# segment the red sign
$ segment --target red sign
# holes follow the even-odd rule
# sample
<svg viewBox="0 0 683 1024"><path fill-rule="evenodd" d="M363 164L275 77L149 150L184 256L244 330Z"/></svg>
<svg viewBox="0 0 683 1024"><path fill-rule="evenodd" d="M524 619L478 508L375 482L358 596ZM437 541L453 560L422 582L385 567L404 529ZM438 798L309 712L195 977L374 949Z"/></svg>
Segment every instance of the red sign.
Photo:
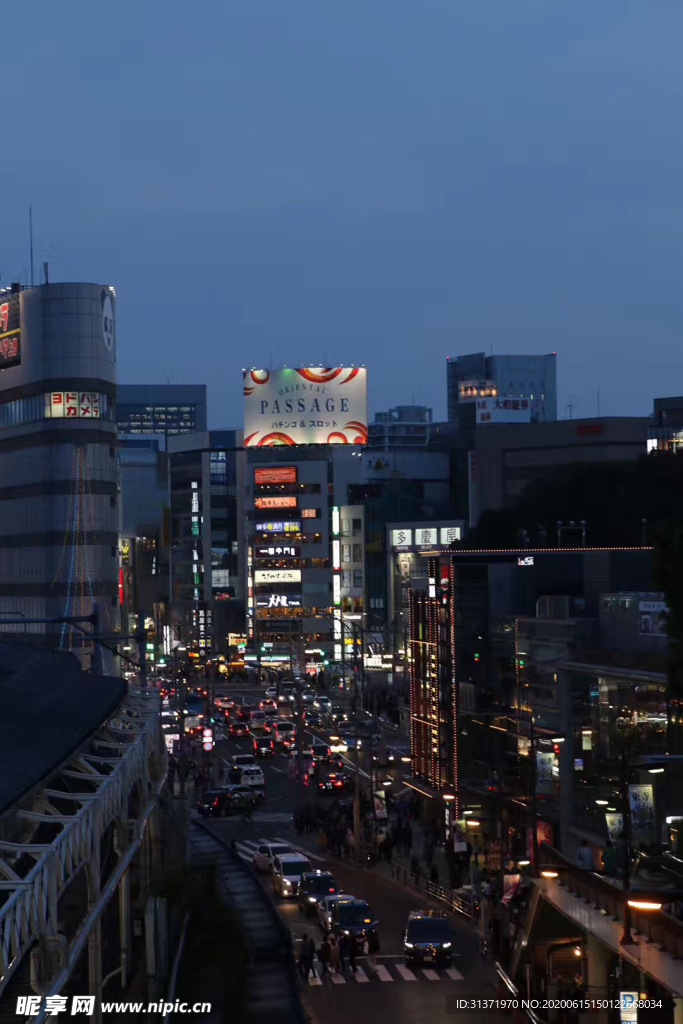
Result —
<svg viewBox="0 0 683 1024"><path fill-rule="evenodd" d="M297 496L266 496L254 498L254 504L255 508L260 509L285 508L297 508Z"/></svg>
<svg viewBox="0 0 683 1024"><path fill-rule="evenodd" d="M119 598L119 605L124 605L124 595L123 574L123 570L121 567L119 570L118 592Z"/></svg>
<svg viewBox="0 0 683 1024"><path fill-rule="evenodd" d="M297 483L297 467L279 467L277 468L257 468L254 472L254 484L260 484L287 483Z"/></svg>

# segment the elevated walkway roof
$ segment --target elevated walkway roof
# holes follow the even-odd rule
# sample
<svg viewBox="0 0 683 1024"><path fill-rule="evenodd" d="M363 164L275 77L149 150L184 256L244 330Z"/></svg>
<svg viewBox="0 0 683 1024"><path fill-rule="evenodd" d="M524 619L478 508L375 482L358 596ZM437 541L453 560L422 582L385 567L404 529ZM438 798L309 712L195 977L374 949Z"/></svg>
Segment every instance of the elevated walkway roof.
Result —
<svg viewBox="0 0 683 1024"><path fill-rule="evenodd" d="M83 673L75 656L68 653L16 642L0 641L0 806L1 815L63 764L116 709L126 693L126 683L119 678Z"/></svg>

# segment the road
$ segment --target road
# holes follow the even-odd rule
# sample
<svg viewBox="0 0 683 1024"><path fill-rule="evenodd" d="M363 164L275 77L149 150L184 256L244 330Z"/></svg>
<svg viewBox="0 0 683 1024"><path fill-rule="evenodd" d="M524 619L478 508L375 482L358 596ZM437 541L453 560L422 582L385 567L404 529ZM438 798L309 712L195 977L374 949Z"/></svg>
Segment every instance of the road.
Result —
<svg viewBox="0 0 683 1024"><path fill-rule="evenodd" d="M240 855L250 863L259 839L280 839L310 855L314 866L332 870L341 889L371 903L374 919L378 920L381 945L379 978L370 979L366 959L359 958L360 975L306 986L304 1001L314 1021L320 1024L352 1024L354 1019L371 1020L373 1014L390 1015L391 1024L445 1024L460 1016L463 1022L471 1020L469 1013L457 1014L451 1000L464 996L493 996L491 964L484 964L480 956L478 938L467 921L453 915L452 924L456 938L453 964L450 970L424 971L418 968L406 969L402 952L403 933L409 911L426 905L423 897L386 877L320 854L314 835L296 837L292 814L303 793L310 799L309 791L301 789L287 774L285 757L279 755L272 761L262 762L266 783L266 801L255 814L251 824L229 818L212 821L211 826L221 838L235 842ZM313 935L317 945L321 937L315 918L305 919L294 902L280 901L274 896L268 876L262 876L263 886L297 940L306 932ZM224 741L212 756L225 756L250 749L246 741ZM477 1012L476 1019L479 1024L510 1024L504 1013Z"/></svg>

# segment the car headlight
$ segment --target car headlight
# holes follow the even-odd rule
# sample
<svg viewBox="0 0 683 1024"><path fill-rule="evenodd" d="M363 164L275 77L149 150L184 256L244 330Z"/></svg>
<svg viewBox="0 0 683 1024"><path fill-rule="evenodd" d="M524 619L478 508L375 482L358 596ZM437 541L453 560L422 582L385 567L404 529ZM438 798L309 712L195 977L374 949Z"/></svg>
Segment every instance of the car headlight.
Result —
<svg viewBox="0 0 683 1024"><path fill-rule="evenodd" d="M349 930L345 929L344 932L344 934L348 936L350 934Z"/></svg>
<svg viewBox="0 0 683 1024"><path fill-rule="evenodd" d="M443 943L442 944L442 949L447 949L451 947L452 943L450 942L445 942Z"/></svg>
<svg viewBox="0 0 683 1024"><path fill-rule="evenodd" d="M313 896L309 896L307 900L311 903L316 903L316 898Z"/></svg>
<svg viewBox="0 0 683 1024"><path fill-rule="evenodd" d="M413 944L409 942L406 941L405 944L405 948L413 948Z"/></svg>

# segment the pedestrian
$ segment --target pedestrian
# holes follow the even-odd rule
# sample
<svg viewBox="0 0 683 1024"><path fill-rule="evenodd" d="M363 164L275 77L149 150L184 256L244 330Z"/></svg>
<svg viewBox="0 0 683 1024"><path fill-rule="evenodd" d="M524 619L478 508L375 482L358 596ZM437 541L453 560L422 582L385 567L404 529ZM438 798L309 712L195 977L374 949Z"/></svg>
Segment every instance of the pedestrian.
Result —
<svg viewBox="0 0 683 1024"><path fill-rule="evenodd" d="M584 839L578 849L576 857L578 865L582 868L589 871L593 871L594 869L593 854L591 848L588 844L587 840Z"/></svg>
<svg viewBox="0 0 683 1024"><path fill-rule="evenodd" d="M617 850L612 841L608 838L606 846L602 854L602 864L605 875L613 877L617 874Z"/></svg>
<svg viewBox="0 0 683 1024"><path fill-rule="evenodd" d="M321 966L321 981L325 983L325 978L330 969L331 950L327 935L325 935L318 951L318 956Z"/></svg>
<svg viewBox="0 0 683 1024"><path fill-rule="evenodd" d="M377 956L380 948L379 939L375 930L369 932L366 943L368 963L372 973L376 975L377 969Z"/></svg>
<svg viewBox="0 0 683 1024"><path fill-rule="evenodd" d="M343 933L339 936L338 947L341 973L345 972L347 960L350 960L350 948L352 941L348 935Z"/></svg>
<svg viewBox="0 0 683 1024"><path fill-rule="evenodd" d="M307 982L311 972L312 968L313 949L314 945L307 933L303 933L299 952L298 961L299 971L303 981Z"/></svg>
<svg viewBox="0 0 683 1024"><path fill-rule="evenodd" d="M329 937L330 955L330 964L332 973L337 974L340 970L341 960L339 946L337 938L332 932Z"/></svg>

